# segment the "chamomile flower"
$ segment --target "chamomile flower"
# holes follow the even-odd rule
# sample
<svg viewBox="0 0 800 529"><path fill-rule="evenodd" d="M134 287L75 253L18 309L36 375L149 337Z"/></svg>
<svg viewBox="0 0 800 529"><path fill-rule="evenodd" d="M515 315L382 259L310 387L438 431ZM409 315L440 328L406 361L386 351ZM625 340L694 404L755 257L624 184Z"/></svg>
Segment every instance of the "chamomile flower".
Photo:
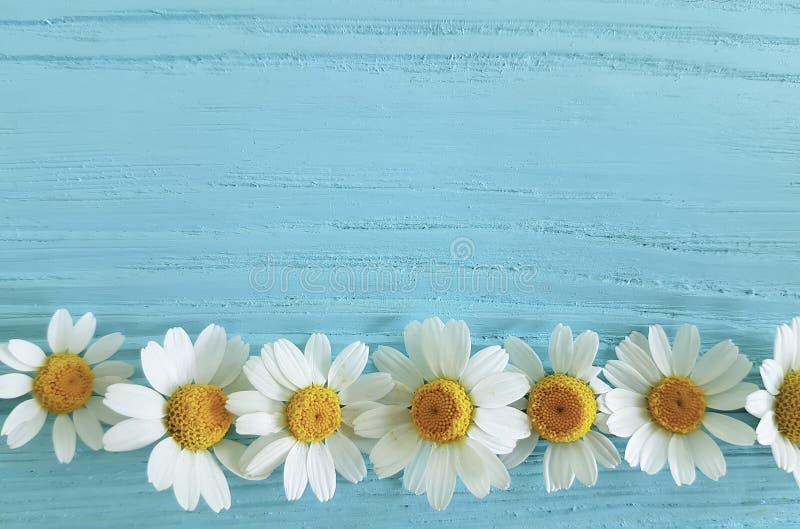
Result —
<svg viewBox="0 0 800 529"><path fill-rule="evenodd" d="M760 420L756 429L757 439L760 444L771 446L773 456L778 467L788 472L793 472L795 479L800 487L800 451L797 446L800 442L800 317L795 317L791 326L781 325L777 330L774 345L774 358L763 361L759 370L766 390L755 391L746 397L746 410Z"/></svg>
<svg viewBox="0 0 800 529"><path fill-rule="evenodd" d="M32 398L21 403L12 410L2 427L1 434L7 436L8 446L13 449L24 445L40 432L49 413L56 415L53 427L53 441L56 457L60 463L71 463L76 449L76 434L91 450L99 450L102 446L103 431L100 420L110 425L118 418L104 406L101 398L109 384L122 381L133 375L134 369L124 362L106 361L118 351L125 338L120 332L103 336L86 349L95 332L96 320L92 313L86 313L75 324L67 309L58 309L51 318L47 332L47 340L52 353L47 356L38 345L24 340L14 339L5 344L0 344L0 361L17 371L33 373L32 377L23 373L13 373L0 376L0 398L13 398L32 393Z"/></svg>
<svg viewBox="0 0 800 529"><path fill-rule="evenodd" d="M727 470L721 449L701 427L718 438L734 445L749 446L754 442L755 433L750 426L731 417L707 410L736 410L744 407L746 396L758 388L753 384L742 382L753 365L730 340L719 342L699 359L700 337L696 326L686 325L679 327L672 348L661 325L652 325L648 338L635 331L615 348L618 359L609 361L604 368L604 375L616 388L606 394L602 404L609 413L607 425L612 434L622 437L630 437L625 452L625 459L633 467L639 466L647 474L656 474L667 462L676 485L691 484L695 481L695 467L712 480L718 480Z"/></svg>
<svg viewBox="0 0 800 529"><path fill-rule="evenodd" d="M607 468L615 468L621 461L615 447L606 436L592 429L593 424L603 428L604 415L599 413L597 396L611 389L597 377L602 369L592 365L598 352L599 338L595 332L585 331L574 340L570 327L559 324L550 336L549 357L553 373L546 373L540 359L533 349L516 337L509 338L503 343L511 358L511 369L520 370L527 378L529 391L527 396L520 404L526 412L530 428L529 435L519 440L513 452L500 458L510 469L523 462L533 450L540 437L550 442L545 452L543 474L546 490L550 492L570 488L575 478L590 488L597 482L599 464Z"/></svg>
<svg viewBox="0 0 800 529"><path fill-rule="evenodd" d="M260 357L250 358L244 368L245 376L256 390L231 394L227 409L240 416L236 420L237 434L261 436L244 451L239 466L245 474L254 479L263 479L284 463L283 477L286 499L297 500L302 496L309 483L318 500L324 502L333 498L336 486L336 472L349 481L356 484L366 476L366 465L357 445L357 440L348 424L354 414L372 405L392 389L391 376L379 373L362 375L368 361L368 347L359 341L349 344L332 362L330 342L325 335L315 334L310 337L303 352L285 338L263 346Z"/></svg>
<svg viewBox="0 0 800 529"><path fill-rule="evenodd" d="M380 346L372 359L378 369L392 376L396 387L386 399L393 403L375 406L359 415L354 421L355 432L360 436L379 439L369 454L379 479L404 471L403 486L417 495L426 493L430 506L438 510L445 509L452 499L457 475L474 496L482 498L489 494L490 486L506 490L510 484L509 473L496 454L512 452L516 440L529 435L527 419L521 411L508 406L525 394L529 386L521 374L504 371L509 355L499 346L488 347L471 356L471 337L465 322L452 320L445 324L436 317L421 323L414 321L405 328L404 339L408 356L393 348Z"/></svg>
<svg viewBox="0 0 800 529"><path fill-rule="evenodd" d="M114 384L109 387L104 402L110 409L128 418L109 429L103 439L105 450L117 452L140 449L166 436L151 451L147 468L148 481L159 491L172 487L178 503L186 510L195 510L201 495L214 512L230 508L231 498L227 480L211 453L232 472L239 473L236 464L245 447L224 438L233 420L233 415L226 410L227 390L235 385L249 353L249 346L238 337L228 339L224 328L210 324L200 334L193 345L183 328L174 328L167 331L163 346L151 341L141 352L141 361L145 377L152 387L130 384Z"/></svg>

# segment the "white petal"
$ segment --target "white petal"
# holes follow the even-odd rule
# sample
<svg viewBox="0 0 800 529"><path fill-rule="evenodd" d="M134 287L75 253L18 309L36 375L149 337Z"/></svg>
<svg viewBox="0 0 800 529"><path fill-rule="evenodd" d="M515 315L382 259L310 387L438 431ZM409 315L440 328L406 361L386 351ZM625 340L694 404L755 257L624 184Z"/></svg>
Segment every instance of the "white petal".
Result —
<svg viewBox="0 0 800 529"><path fill-rule="evenodd" d="M163 347L167 357L171 359L175 369L176 382L178 387L185 385L191 382L194 376L195 368L195 354L192 342L185 330L179 327L168 329L165 338Z"/></svg>
<svg viewBox="0 0 800 529"><path fill-rule="evenodd" d="M587 369L592 366L599 347L599 337L596 332L588 330L582 333L575 339L574 346L574 356L570 364L570 367L567 373L573 376L578 377Z"/></svg>
<svg viewBox="0 0 800 529"><path fill-rule="evenodd" d="M747 397L758 390L758 386L751 383L742 382L725 391L712 395L706 397L708 408L727 411L740 409L744 407Z"/></svg>
<svg viewBox="0 0 800 529"><path fill-rule="evenodd" d="M417 368L411 360L396 349L385 346L379 346L373 356L373 361L377 369L390 374L394 380L404 385L409 388L417 388L423 384L423 379L421 374Z"/></svg>
<svg viewBox="0 0 800 529"><path fill-rule="evenodd" d="M795 337L791 327L784 324L777 327L774 343L774 359L781 367L784 373L792 370L795 359Z"/></svg>
<svg viewBox="0 0 800 529"><path fill-rule="evenodd" d="M439 378L444 377L440 357L440 352L444 349L445 345L443 344L444 324L438 317L427 319L423 321L420 333L420 342L422 350L423 361L435 378Z"/></svg>
<svg viewBox="0 0 800 529"><path fill-rule="evenodd" d="M175 470L176 462L181 451L180 447L176 443L171 437L167 437L155 445L149 456L147 470L148 482L152 484L156 490L160 491L165 490L172 486L175 474Z"/></svg>
<svg viewBox="0 0 800 529"><path fill-rule="evenodd" d="M474 386L470 393L474 406L491 408L504 406L524 396L531 389L525 376L519 374L507 372L503 372L489 376Z"/></svg>
<svg viewBox="0 0 800 529"><path fill-rule="evenodd" d="M427 465L429 457L433 444L429 442L423 442L417 454L409 465L405 468L403 478L403 485L405 489L417 495L422 494L426 492L425 485L425 474L427 469Z"/></svg>
<svg viewBox="0 0 800 529"><path fill-rule="evenodd" d="M648 474L654 474L660 471L666 463L668 454L668 446L671 434L660 428L656 428L643 447L641 455L640 464L641 469Z"/></svg>
<svg viewBox="0 0 800 529"><path fill-rule="evenodd" d="M29 399L19 404L11 411L6 419L0 432L1 435L7 435L13 430L22 424L36 418L42 413L47 414L35 399Z"/></svg>
<svg viewBox="0 0 800 529"><path fill-rule="evenodd" d="M20 423L14 428L7 432L7 443L10 449L14 449L24 445L34 438L40 432L43 427L47 417L47 412L37 406L34 415L24 422ZM6 422L12 417L10 415ZM21 403L17 408L22 405Z"/></svg>
<svg viewBox="0 0 800 529"><path fill-rule="evenodd" d="M67 310L62 308L57 310L52 317L48 325L47 336L49 347L53 353L67 352L70 338L72 335L73 323L71 315Z"/></svg>
<svg viewBox="0 0 800 529"><path fill-rule="evenodd" d="M677 331L673 347L672 356L672 368L673 374L688 376L695 366L700 348L700 339L699 332L696 326L692 325L682 325ZM683 450L684 446L681 445L674 450ZM692 476L694 473L694 467L692 467Z"/></svg>
<svg viewBox="0 0 800 529"><path fill-rule="evenodd" d="M228 397L226 407L230 412L238 416L258 412L279 413L283 412L285 405L282 403L268 398L258 391L253 390L231 393Z"/></svg>
<svg viewBox="0 0 800 529"><path fill-rule="evenodd" d="M224 356L216 373L213 377L210 383L219 387L225 388L233 383L241 374L244 363L247 361L250 350L250 345L243 342L239 336L235 336L227 341Z"/></svg>
<svg viewBox="0 0 800 529"><path fill-rule="evenodd" d="M644 424L650 421L650 415L644 408L635 408L631 407L621 409L611 414L608 419L607 424L609 431L614 435L620 437L629 437Z"/></svg>
<svg viewBox="0 0 800 529"><path fill-rule="evenodd" d="M8 343L0 343L0 362L15 370L26 372L35 371L38 366L31 366L25 363L21 362L15 357L11 353L8 348Z"/></svg>
<svg viewBox="0 0 800 529"><path fill-rule="evenodd" d="M594 431L589 431L583 438L592 451L598 464L602 465L606 468L615 468L621 461L619 453L614 445L606 436Z"/></svg>
<svg viewBox="0 0 800 529"><path fill-rule="evenodd" d="M160 419L164 417L166 412L166 400L155 391L147 387L134 384L113 384L107 388L104 403L112 410L123 415L139 419Z"/></svg>
<svg viewBox="0 0 800 529"><path fill-rule="evenodd" d="M151 341L141 350L141 361L143 373L151 386L163 395L172 395L178 388L180 384L177 373L177 368L174 361L160 345L155 342Z"/></svg>
<svg viewBox="0 0 800 529"><path fill-rule="evenodd" d="M334 462L331 454L325 443L311 443L309 447L307 459L309 485L319 501L324 502L328 501L334 496L336 485L336 478Z"/></svg>
<svg viewBox="0 0 800 529"><path fill-rule="evenodd" d="M278 382L269 372L264 361L264 355L261 357L252 357L248 359L243 368L243 372L254 388L267 397L273 400L280 401L288 401L294 392Z"/></svg>
<svg viewBox="0 0 800 529"><path fill-rule="evenodd" d="M184 510L192 511L198 506L200 495L200 486L197 474L196 453L183 449L177 457L173 486L173 492L179 504Z"/></svg>
<svg viewBox="0 0 800 529"><path fill-rule="evenodd" d="M657 367L649 353L649 345L646 350L639 346L632 338L633 334L620 343L615 349L618 358L623 362L635 370L647 384L654 385L664 377ZM641 334L635 333L639 336L644 338Z"/></svg>
<svg viewBox="0 0 800 529"><path fill-rule="evenodd" d="M712 395L726 391L732 388L743 380L751 370L753 364L743 355L739 355L731 367L723 373L709 382L700 386L703 391L706 395Z"/></svg>
<svg viewBox="0 0 800 529"><path fill-rule="evenodd" d="M784 471L791 472L795 470L797 463L797 449L793 444L781 435L777 435L771 445L771 450L777 466Z"/></svg>
<svg viewBox="0 0 800 529"><path fill-rule="evenodd" d="M427 380L435 378L424 357L422 346L422 324L417 321L413 321L406 326L404 330L404 343L410 359L414 364L422 376Z"/></svg>
<svg viewBox="0 0 800 529"><path fill-rule="evenodd" d="M549 444L545 452L543 467L543 475L545 482L545 486L548 493L570 488L574 479L574 474L570 467L568 454L563 445L559 443Z"/></svg>
<svg viewBox="0 0 800 529"><path fill-rule="evenodd" d="M644 447L658 428L654 423L648 422L639 427L630 437L626 446L624 457L631 467L636 467L640 465L641 457Z"/></svg>
<svg viewBox="0 0 800 529"><path fill-rule="evenodd" d="M68 352L77 354L83 351L86 347L91 339L94 335L96 328L96 319L91 312L87 312L76 322L72 330L70 339L68 343Z"/></svg>
<svg viewBox="0 0 800 529"><path fill-rule="evenodd" d="M591 487L595 485L597 481L598 473L597 463L591 448L582 438L577 441L563 445L569 450L570 458L570 467L576 478L587 487Z"/></svg>
<svg viewBox="0 0 800 529"><path fill-rule="evenodd" d="M644 396L638 393L622 388L615 388L604 395L604 403L611 412L615 412L625 408L646 408L646 404Z"/></svg>
<svg viewBox="0 0 800 529"><path fill-rule="evenodd" d="M241 416L236 419L236 432L241 435L251 435L262 436L277 432L286 426L284 415L280 413L276 413L256 412L257 413L248 413Z"/></svg>
<svg viewBox="0 0 800 529"><path fill-rule="evenodd" d="M352 427L355 420L362 414L366 412L377 408L381 408L384 404L366 401L352 403L342 408L342 422L347 425ZM401 408L408 408L411 404L409 403L402 405ZM406 422L410 422L410 417L409 415Z"/></svg>
<svg viewBox="0 0 800 529"><path fill-rule="evenodd" d="M693 381L698 385L702 385L717 377L721 373L727 371L730 366L736 361L739 353L738 347L733 344L730 340L726 340L717 344L699 358L690 376Z"/></svg>
<svg viewBox="0 0 800 529"><path fill-rule="evenodd" d="M535 432L528 436L517 441L516 445L511 453L499 455L500 459L507 468L510 469L514 468L524 462L533 451L539 439L539 435Z"/></svg>
<svg viewBox="0 0 800 529"><path fill-rule="evenodd" d="M113 333L101 337L93 344L88 348L83 357L86 362L92 365L106 360L115 354L121 347L125 339L124 335L120 333Z"/></svg>
<svg viewBox="0 0 800 529"><path fill-rule="evenodd" d="M531 434L531 426L527 414L519 410L507 406L496 408L487 408L479 407L474 410L473 415L473 420L481 429L498 437L504 437L515 440L527 437Z"/></svg>
<svg viewBox="0 0 800 529"><path fill-rule="evenodd" d="M76 447L76 433L74 425L68 414L61 414L56 416L53 428L53 443L56 457L60 463L67 464L71 462L74 456Z"/></svg>
<svg viewBox="0 0 800 529"><path fill-rule="evenodd" d="M452 444L452 451L451 455L454 459L457 474L468 490L477 498L483 498L489 494L490 488L490 483L488 474L484 470L480 456L473 447L473 444L464 442Z"/></svg>
<svg viewBox="0 0 800 529"><path fill-rule="evenodd" d="M755 431L748 425L740 421L728 416L711 412L707 412L703 419L703 426L713 435L722 440L734 445L743 446L750 446L755 442L756 436Z"/></svg>
<svg viewBox="0 0 800 529"><path fill-rule="evenodd" d="M715 442L704 432L700 428L686 435L686 439L693 456L693 460L698 469L709 478L715 481L726 474L726 466L724 458L721 451Z"/></svg>
<svg viewBox="0 0 800 529"><path fill-rule="evenodd" d="M510 476L507 469L500 460L498 456L494 454L482 444L472 439L468 438L463 442L470 444L475 451L481 458L483 462L483 466L484 470L489 476L490 485L501 490L507 490L510 486Z"/></svg>
<svg viewBox="0 0 800 529"><path fill-rule="evenodd" d="M301 498L306 488L308 481L308 470L307 466L309 449L309 444L304 442L297 442L288 453L284 467L284 487L286 498L291 501L297 500Z"/></svg>
<svg viewBox="0 0 800 529"><path fill-rule="evenodd" d="M285 461L287 455L291 449L297 442L286 433L282 431L280 434L268 438L272 441L259 450L252 454L246 451L242 457L241 465L246 475L269 475L276 468Z"/></svg>
<svg viewBox="0 0 800 529"><path fill-rule="evenodd" d="M518 338L511 336L504 341L504 347L508 354L511 363L523 371L532 383L537 381L546 375L541 360L534 350L524 342Z"/></svg>
<svg viewBox="0 0 800 529"><path fill-rule="evenodd" d="M455 488L456 474L455 455L450 447L446 445L434 445L429 456L426 472L426 488L428 501L431 507L436 510L444 510L449 504Z"/></svg>
<svg viewBox="0 0 800 529"><path fill-rule="evenodd" d="M752 415L758 418L762 417L769 411L773 410L775 397L766 390L757 390L747 396L745 406L747 411Z"/></svg>
<svg viewBox="0 0 800 529"><path fill-rule="evenodd" d="M201 495L205 500L208 505L215 514L225 509L229 509L231 505L231 495L227 481L222 471L210 453L207 450L197 451L195 456L196 472Z"/></svg>
<svg viewBox="0 0 800 529"><path fill-rule="evenodd" d="M311 335L305 346L304 355L311 371L312 379L315 384L323 385L327 380L331 363L331 346L329 340L325 334L316 333Z"/></svg>
<svg viewBox="0 0 800 529"><path fill-rule="evenodd" d="M623 362L618 360L609 360L606 364L603 370L605 376L614 386L623 388L641 394L645 394L649 392L651 388L650 383L639 373L634 368Z"/></svg>
<svg viewBox="0 0 800 529"><path fill-rule="evenodd" d="M135 450L146 446L156 441L166 434L166 430L161 419L127 419L110 428L105 434L103 438L103 442L105 450L113 452L117 452Z"/></svg>
<svg viewBox="0 0 800 529"><path fill-rule="evenodd" d="M364 370L368 359L368 347L361 342L354 342L346 347L342 352L338 354L332 364L329 372L328 383L329 387L337 391L341 391L345 389L358 379Z"/></svg>
<svg viewBox="0 0 800 529"><path fill-rule="evenodd" d="M772 359L765 359L760 366L760 373L766 390L773 395L777 395L779 392L784 380L785 373L776 361Z"/></svg>
<svg viewBox="0 0 800 529"><path fill-rule="evenodd" d="M418 451L421 443L420 438L413 426L409 424L394 428L378 441L370 453L370 459L373 464L376 475L381 479L395 474L402 470L412 462Z"/></svg>
<svg viewBox="0 0 800 529"><path fill-rule="evenodd" d="M691 485L695 479L695 465L688 441L684 435L673 435L670 440L668 446L668 459L670 471L674 481L678 486L685 485Z"/></svg>
<svg viewBox="0 0 800 529"><path fill-rule="evenodd" d="M42 366L45 362L46 358L44 353L39 346L24 340L11 339L8 343L8 351L22 364L36 368Z"/></svg>
<svg viewBox="0 0 800 529"><path fill-rule="evenodd" d="M550 338L549 351L549 358L551 366L554 372L559 373L566 373L569 369L573 360L574 350L573 335L570 327L559 324L555 328Z"/></svg>
<svg viewBox="0 0 800 529"><path fill-rule="evenodd" d="M241 465L241 461L248 447L240 443L227 439L223 439L213 446L214 454L222 465L237 476L249 480L256 479L256 477L246 475ZM255 445L265 438L262 437L256 440L251 446Z"/></svg>
<svg viewBox="0 0 800 529"><path fill-rule="evenodd" d="M377 401L386 395L394 386L391 375L387 373L370 373L370 374L360 376L355 382L339 393L340 402L344 405L360 401Z"/></svg>
<svg viewBox="0 0 800 529"><path fill-rule="evenodd" d="M86 404L86 408L90 410L95 417L103 423L110 425L114 425L128 418L111 410L103 403L103 397L97 396L92 396Z"/></svg>
<svg viewBox="0 0 800 529"><path fill-rule="evenodd" d="M795 346L795 351L794 360L792 366L793 371L800 370L800 316L793 318L791 327L794 336Z"/></svg>
<svg viewBox="0 0 800 529"><path fill-rule="evenodd" d="M516 444L514 439L494 435L482 429L474 423L467 433L468 437L482 444L493 454L510 454L514 449Z"/></svg>
<svg viewBox="0 0 800 529"><path fill-rule="evenodd" d="M364 412L353 420L353 426L356 434L363 437L372 438L378 438L382 437L392 430L400 426L407 425L411 423L410 411L404 406L381 406Z"/></svg>
<svg viewBox="0 0 800 529"><path fill-rule="evenodd" d="M469 330L465 322L460 320L450 320L445 325L441 340L442 348L438 354L439 364L443 375L450 379L459 379L467 366L470 357L471 349L471 340Z"/></svg>
<svg viewBox="0 0 800 529"><path fill-rule="evenodd" d="M486 377L502 372L507 366L509 358L505 350L498 346L490 346L479 351L469 359L466 367L461 376L461 381L465 387L469 390Z"/></svg>
<svg viewBox="0 0 800 529"><path fill-rule="evenodd" d="M216 373L223 359L227 345L227 336L224 328L218 325L212 324L206 327L199 335L194 345L195 357L195 372L194 379L197 384L208 384L212 379Z"/></svg>
<svg viewBox="0 0 800 529"><path fill-rule="evenodd" d="M125 362L119 361L108 361L96 365L92 370L97 377L114 376L125 379L131 377L135 372L133 367Z"/></svg>
<svg viewBox="0 0 800 529"><path fill-rule="evenodd" d="M303 388L312 384L312 377L309 365L302 353L294 344L284 339L279 339L273 344L275 357L279 368L288 381L299 388Z"/></svg>
<svg viewBox="0 0 800 529"><path fill-rule="evenodd" d="M341 433L337 431L327 438L325 442L331 454L335 466L335 470L346 479L352 483L357 483L363 480L366 475L367 471L364 459L356 446L351 440Z"/></svg>
<svg viewBox="0 0 800 529"><path fill-rule="evenodd" d="M84 407L74 411L72 417L76 431L81 440L92 450L99 450L103 448L103 429L97 417L88 409Z"/></svg>
<svg viewBox="0 0 800 529"><path fill-rule="evenodd" d="M33 379L26 375L19 373L13 373L0 376L0 398L5 399L10 399L19 397L32 391L33 387Z"/></svg>
<svg viewBox="0 0 800 529"><path fill-rule="evenodd" d="M769 410L763 415L756 428L756 434L759 444L764 445L771 445L779 434L777 428L777 427L773 410Z"/></svg>
<svg viewBox="0 0 800 529"><path fill-rule="evenodd" d="M649 328L648 340L651 354L654 362L664 376L668 376L672 374L672 352L666 335L663 329L660 325L651 325Z"/></svg>

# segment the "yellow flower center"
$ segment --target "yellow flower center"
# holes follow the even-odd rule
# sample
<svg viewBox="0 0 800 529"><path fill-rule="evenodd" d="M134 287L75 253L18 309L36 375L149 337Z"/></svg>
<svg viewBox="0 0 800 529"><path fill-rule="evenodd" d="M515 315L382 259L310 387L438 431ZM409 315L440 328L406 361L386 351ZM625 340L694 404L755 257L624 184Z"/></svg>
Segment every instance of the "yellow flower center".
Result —
<svg viewBox="0 0 800 529"><path fill-rule="evenodd" d="M539 435L550 442L563 443L573 442L581 438L589 432L598 412L597 402L593 390L586 382L573 376L557 373L543 378L533 386L529 395L527 413L532 426Z"/></svg>
<svg viewBox="0 0 800 529"><path fill-rule="evenodd" d="M33 384L33 395L39 404L50 413L63 414L73 412L86 404L92 395L95 376L88 363L78 355L70 353L56 353L47 357L45 364L37 370Z"/></svg>
<svg viewBox="0 0 800 529"><path fill-rule="evenodd" d="M464 438L469 428L472 418L474 406L465 388L458 382L447 379L436 379L421 386L414 393L411 404L411 414L414 426L422 438L440 444L447 444Z"/></svg>
<svg viewBox="0 0 800 529"><path fill-rule="evenodd" d="M800 444L800 371L795 371L786 375L777 395L774 410L778 431L787 439L794 444Z"/></svg>
<svg viewBox="0 0 800 529"><path fill-rule="evenodd" d="M342 420L342 412L339 398L337 393L331 389L320 385L311 385L296 392L290 399L286 407L286 417L289 431L294 438L303 442L319 442L327 438L340 428Z"/></svg>
<svg viewBox="0 0 800 529"><path fill-rule="evenodd" d="M651 416L660 426L671 432L679 434L686 434L695 430L701 423L704 417L706 408L706 401L703 392L693 381L686 377L674 375L664 378L652 388L647 397L647 406Z"/></svg>
<svg viewBox="0 0 800 529"><path fill-rule="evenodd" d="M219 386L200 384L188 384L175 391L168 401L165 421L165 425L168 433L182 448L196 452L208 449L218 443L226 434L231 424L233 417L226 408L227 397Z"/></svg>

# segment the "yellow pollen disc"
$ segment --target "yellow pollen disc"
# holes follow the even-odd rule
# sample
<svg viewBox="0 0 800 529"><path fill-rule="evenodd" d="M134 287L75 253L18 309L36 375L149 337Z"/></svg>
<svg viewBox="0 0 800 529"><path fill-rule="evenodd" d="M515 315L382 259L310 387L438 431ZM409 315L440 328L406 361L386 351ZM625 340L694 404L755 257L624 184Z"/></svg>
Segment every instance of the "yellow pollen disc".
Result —
<svg viewBox="0 0 800 529"><path fill-rule="evenodd" d="M285 410L288 428L292 436L296 439L303 442L321 442L341 427L342 412L339 398L337 393L331 389L320 385L311 385L296 392L289 400Z"/></svg>
<svg viewBox="0 0 800 529"><path fill-rule="evenodd" d="M585 381L573 376L557 373L543 378L533 386L529 395L527 413L532 426L539 435L550 442L563 443L573 442L581 438L589 432L598 412L597 402L593 390Z"/></svg>
<svg viewBox="0 0 800 529"><path fill-rule="evenodd" d="M671 432L679 434L686 434L695 430L701 423L705 414L706 404L704 393L692 380L683 376L673 375L664 378L653 387L647 396L647 405L651 416L660 426Z"/></svg>
<svg viewBox="0 0 800 529"><path fill-rule="evenodd" d="M466 390L460 383L447 379L436 379L421 386L414 393L411 404L411 414L414 426L421 437L430 441L441 444L447 444L464 438L469 428L473 413L473 404Z"/></svg>
<svg viewBox="0 0 800 529"><path fill-rule="evenodd" d="M786 375L777 395L774 410L778 431L793 444L800 444L800 371L795 371Z"/></svg>
<svg viewBox="0 0 800 529"><path fill-rule="evenodd" d="M57 414L64 414L72 412L80 408L87 403L92 394L95 375L86 361L78 355L70 353L57 353L48 356L45 363L36 373L33 384L33 394L38 403L49 412Z"/></svg>
<svg viewBox="0 0 800 529"><path fill-rule="evenodd" d="M175 391L168 401L165 421L165 425L168 433L182 448L193 451L200 451L208 449L218 443L226 434L231 424L233 417L226 408L227 397L220 387L212 385L196 384L188 384Z"/></svg>

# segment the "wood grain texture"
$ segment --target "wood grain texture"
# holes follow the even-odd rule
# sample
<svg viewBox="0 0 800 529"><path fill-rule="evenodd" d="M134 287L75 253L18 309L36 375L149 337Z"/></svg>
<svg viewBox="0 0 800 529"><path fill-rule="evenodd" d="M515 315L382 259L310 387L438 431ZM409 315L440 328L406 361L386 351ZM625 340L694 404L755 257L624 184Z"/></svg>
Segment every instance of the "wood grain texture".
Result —
<svg viewBox="0 0 800 529"><path fill-rule="evenodd" d="M3 2L0 15L0 338L43 338L49 316L58 306L97 314L101 333L122 330L129 336L121 357L137 363L139 348L176 324L195 334L214 321L255 345L283 336L302 341L309 331L326 331L338 347L356 339L398 346L407 321L434 315L467 319L478 347L516 333L543 351L552 326L559 321L600 332L602 361L626 333L658 321L672 331L683 321L699 325L704 347L730 337L756 362L770 355L774 326L800 312L800 10L797 1L478 1L265 2L193 0ZM299 503L284 502L280 472L264 483L231 479L234 507L225 514L180 512L170 492L156 493L145 479L146 450L123 454L91 453L82 447L71 466L59 466L52 453L49 428L21 450L0 449L0 528L309 527L657 527L756 527L797 525L800 494L791 477L775 469L769 449L724 447L729 474L717 484L701 477L693 487L675 488L667 472L650 477L625 465L601 473L598 486L546 495L542 482L542 447L512 474L512 489L476 501L460 485L448 511L432 513L424 498L405 493L398 479L339 485L334 501L320 505L308 491ZM0 417L6 415L18 401L0 401Z"/></svg>

